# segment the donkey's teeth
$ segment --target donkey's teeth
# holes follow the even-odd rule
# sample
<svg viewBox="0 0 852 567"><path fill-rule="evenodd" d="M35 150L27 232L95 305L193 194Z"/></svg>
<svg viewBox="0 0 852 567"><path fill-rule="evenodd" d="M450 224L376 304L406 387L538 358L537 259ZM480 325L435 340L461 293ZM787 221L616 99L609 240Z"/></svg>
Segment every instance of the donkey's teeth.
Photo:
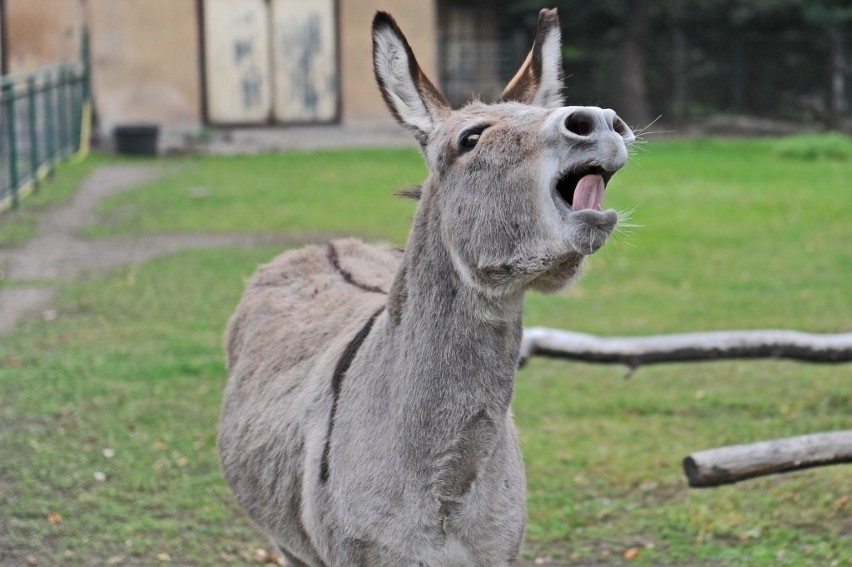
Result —
<svg viewBox="0 0 852 567"><path fill-rule="evenodd" d="M586 209L602 210L602 202L605 186L602 176L595 174L590 174L581 178L576 187L573 196L572 209L575 211Z"/></svg>

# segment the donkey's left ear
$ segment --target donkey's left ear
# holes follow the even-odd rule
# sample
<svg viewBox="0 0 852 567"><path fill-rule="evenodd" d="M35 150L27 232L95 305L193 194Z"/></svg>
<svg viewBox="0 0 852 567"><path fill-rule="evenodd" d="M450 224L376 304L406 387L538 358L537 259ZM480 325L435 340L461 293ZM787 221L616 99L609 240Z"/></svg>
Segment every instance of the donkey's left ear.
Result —
<svg viewBox="0 0 852 567"><path fill-rule="evenodd" d="M521 67L505 88L501 96L501 101L515 101L535 106L554 108L564 106L563 96L561 41L560 25L557 9L542 9L539 16L537 33L533 47Z"/></svg>
<svg viewBox="0 0 852 567"><path fill-rule="evenodd" d="M429 135L451 111L451 107L439 90L435 87L421 69L408 42L392 17L384 12L377 12L374 18L372 27L373 61L375 75L384 99L398 122L413 132L421 146L425 146Z"/></svg>

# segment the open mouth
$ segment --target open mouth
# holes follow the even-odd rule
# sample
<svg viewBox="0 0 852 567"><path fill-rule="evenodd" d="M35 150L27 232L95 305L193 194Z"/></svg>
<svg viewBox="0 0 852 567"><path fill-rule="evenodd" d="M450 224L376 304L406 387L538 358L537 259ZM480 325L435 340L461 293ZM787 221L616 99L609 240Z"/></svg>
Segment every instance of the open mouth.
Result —
<svg viewBox="0 0 852 567"><path fill-rule="evenodd" d="M606 185L615 172L605 170L598 166L580 165L560 175L555 186L556 193L568 208L575 211L586 209L602 210L603 195Z"/></svg>

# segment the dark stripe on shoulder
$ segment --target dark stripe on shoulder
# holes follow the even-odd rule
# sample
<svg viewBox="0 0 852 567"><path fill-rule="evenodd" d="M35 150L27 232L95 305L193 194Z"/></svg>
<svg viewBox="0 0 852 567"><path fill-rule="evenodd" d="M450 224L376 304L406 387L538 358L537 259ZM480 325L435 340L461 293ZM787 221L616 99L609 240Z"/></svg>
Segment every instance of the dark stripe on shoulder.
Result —
<svg viewBox="0 0 852 567"><path fill-rule="evenodd" d="M332 404L329 419L328 431L320 465L320 480L323 484L328 480L331 437L337 412L338 401L344 377L362 344L368 335L377 317L385 308L381 307L372 315L361 329L347 345L336 365L332 379Z"/></svg>
<svg viewBox="0 0 852 567"><path fill-rule="evenodd" d="M379 287L367 285L356 281L350 272L344 270L340 264L338 255L333 243L329 242L328 245L328 258L333 267L338 271L346 282L367 292L386 294L386 292Z"/></svg>

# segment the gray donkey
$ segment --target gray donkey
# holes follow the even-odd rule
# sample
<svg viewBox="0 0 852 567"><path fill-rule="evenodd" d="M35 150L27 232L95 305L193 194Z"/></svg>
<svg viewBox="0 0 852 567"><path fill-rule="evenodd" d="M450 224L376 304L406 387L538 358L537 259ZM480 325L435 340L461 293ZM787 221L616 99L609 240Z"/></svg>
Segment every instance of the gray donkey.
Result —
<svg viewBox="0 0 852 567"><path fill-rule="evenodd" d="M218 437L222 467L238 501L295 566L494 566L515 564L522 544L526 515L524 466L510 409L522 330L523 294L529 289L556 291L578 274L585 257L603 246L617 223L617 212L600 207L606 183L626 162L633 133L610 109L562 106L560 29L556 10L542 10L533 49L496 104L471 103L454 111L420 68L407 41L389 14L377 13L372 26L374 70L383 97L396 119L416 136L431 173L420 189L420 200L404 252L345 239L288 252L257 270L228 326L229 375Z"/></svg>

